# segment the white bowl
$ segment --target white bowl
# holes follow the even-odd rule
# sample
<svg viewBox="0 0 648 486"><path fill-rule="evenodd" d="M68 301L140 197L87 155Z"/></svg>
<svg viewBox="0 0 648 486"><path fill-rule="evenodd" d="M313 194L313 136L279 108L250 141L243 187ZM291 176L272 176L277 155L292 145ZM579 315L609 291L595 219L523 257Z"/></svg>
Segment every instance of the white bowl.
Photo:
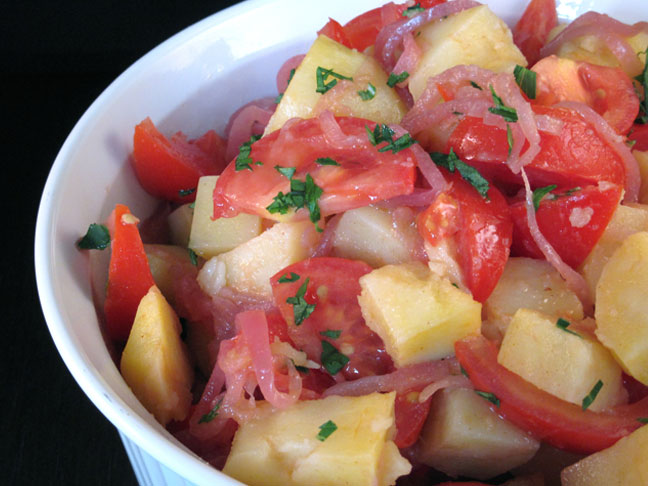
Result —
<svg viewBox="0 0 648 486"><path fill-rule="evenodd" d="M193 137L211 128L222 131L231 113L243 104L257 97L276 95L275 74L284 60L295 54L305 52L329 16L343 23L359 13L382 4L383 0L330 0L323 2L296 0L249 0L218 13L190 27L160 45L133 65L108 87L86 112L73 129L56 158L43 193L36 226L35 255L37 282L42 306L52 337L67 366L83 390L100 410L119 430L141 485L230 485L241 484L211 467L177 441L143 408L122 379L107 350L100 332L90 290L87 257L75 249L75 242L91 222L104 220L116 203L125 203L138 215L145 216L152 210L154 201L139 188L127 158L132 150L133 127L149 115L165 134L181 130ZM634 22L645 0L559 0L559 16L564 19L571 19L590 9L606 12L625 22ZM487 0L488 5L509 24L517 20L528 0Z"/></svg>

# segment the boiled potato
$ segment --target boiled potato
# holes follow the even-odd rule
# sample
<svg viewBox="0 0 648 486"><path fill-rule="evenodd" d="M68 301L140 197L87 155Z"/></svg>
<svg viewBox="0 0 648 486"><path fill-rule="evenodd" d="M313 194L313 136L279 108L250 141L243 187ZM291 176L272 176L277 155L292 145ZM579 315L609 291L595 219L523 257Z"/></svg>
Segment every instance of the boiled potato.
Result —
<svg viewBox="0 0 648 486"><path fill-rule="evenodd" d="M621 439L611 447L591 455L572 465L563 470L561 477L563 486L645 486L648 482L648 425L645 425L626 437Z"/></svg>
<svg viewBox="0 0 648 486"><path fill-rule="evenodd" d="M478 333L481 325L481 304L477 302L467 293L454 286L450 281L435 274L421 263L408 263L397 265L388 265L373 271L360 278L361 294L358 299L364 318L368 326L383 339L387 351L398 367L454 355L454 342L470 334Z"/></svg>
<svg viewBox="0 0 648 486"><path fill-rule="evenodd" d="M637 161L640 171L641 183L639 195L639 202L643 204L648 204L648 151L644 151L634 150L632 153Z"/></svg>
<svg viewBox="0 0 648 486"><path fill-rule="evenodd" d="M497 415L488 405L485 399L477 395L473 390L461 388L443 390L434 396L430 412L421 434L419 452L421 461L451 476L461 475L481 479L487 479L503 473L526 462L536 453L540 444L521 430Z"/></svg>
<svg viewBox="0 0 648 486"><path fill-rule="evenodd" d="M648 303L645 292L648 288L648 232L639 232L628 237L614 253L604 268L596 289L596 303L595 316L597 324L596 334L599 339L615 356L626 372L644 384L648 386Z"/></svg>
<svg viewBox="0 0 648 486"><path fill-rule="evenodd" d="M587 396L600 379L603 385L589 409L599 411L619 403L622 389L622 376L621 369L607 349L595 340L584 333L576 335L557 326L557 317L526 309L519 309L509 324L498 354L498 363L543 390L571 403L581 405L583 398Z"/></svg>
<svg viewBox="0 0 648 486"><path fill-rule="evenodd" d="M526 67L527 61L513 42L511 32L505 23L494 14L485 4L468 9L430 23L422 28L416 40L423 53L417 69L409 78L409 89L416 101L425 89L429 78L457 65L464 64L472 64L498 72L512 72L516 64Z"/></svg>
<svg viewBox="0 0 648 486"><path fill-rule="evenodd" d="M191 225L193 217L193 204L188 203L182 205L177 208L169 215L167 219L169 227L171 243L181 247L188 247L191 229Z"/></svg>
<svg viewBox="0 0 648 486"><path fill-rule="evenodd" d="M219 218L212 221L213 209L213 191L219 176L204 176L199 179L189 241L189 247L199 255L206 259L231 250L253 238L259 235L262 231L261 218L256 215L241 213L231 218Z"/></svg>
<svg viewBox="0 0 648 486"><path fill-rule="evenodd" d="M400 454L392 439L394 432L394 412L395 392L384 394L374 393L370 395L355 397L332 396L317 400L301 401L284 410L272 410L266 404L259 405L261 417L241 424L235 436L231 451L223 470L227 474L251 486L364 486L384 486L394 484L397 478L410 472L411 466ZM318 437L321 427L331 421L335 428L327 437Z"/></svg>
<svg viewBox="0 0 648 486"><path fill-rule="evenodd" d="M365 118L376 122L390 124L400 122L407 109L403 102L393 89L386 86L387 76L377 61L370 56L344 46L321 34L313 44L293 76L265 130L267 134L282 127L287 120L294 117L309 118L317 115L324 109L328 109L336 115ZM344 92L329 103L325 103L329 93L321 94L317 92L317 68L331 69L336 73L352 79L352 81L344 81L346 85ZM357 92L368 88L369 82L375 87L375 96L369 100L363 100ZM323 81L327 83L335 78L330 76ZM338 80L341 87L343 81Z"/></svg>
<svg viewBox="0 0 648 486"><path fill-rule="evenodd" d="M122 376L140 402L163 426L172 420L183 421L189 412L192 400L191 389L193 378L193 371L189 363L187 352L180 338L181 328L178 317L156 286L153 286L140 302L132 328L121 358L120 368Z"/></svg>
<svg viewBox="0 0 648 486"><path fill-rule="evenodd" d="M189 251L185 248L173 245L153 244L145 244L144 248L152 275L155 283L170 304L174 306L175 300L175 296L174 283L180 273L196 276L198 271L197 267L192 261Z"/></svg>

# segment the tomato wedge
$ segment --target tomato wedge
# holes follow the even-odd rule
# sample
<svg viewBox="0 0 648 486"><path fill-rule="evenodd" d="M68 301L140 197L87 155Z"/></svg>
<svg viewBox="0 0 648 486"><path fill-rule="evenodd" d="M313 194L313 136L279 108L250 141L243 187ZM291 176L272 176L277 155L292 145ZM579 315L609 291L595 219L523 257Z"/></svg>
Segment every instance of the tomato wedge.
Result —
<svg viewBox="0 0 648 486"><path fill-rule="evenodd" d="M317 201L322 217L412 192L416 175L415 157L410 147L394 153L390 151L379 151L383 144L373 146L366 131L375 129L376 123L364 119L349 117L334 118L329 111L317 118L307 119L293 119L282 128L251 144L248 168L237 168L237 160L232 161L220 176L214 191L214 218L234 216L240 212L257 214L266 218L283 221L309 218L308 208L283 213L279 212L269 212L268 208L279 195L291 192L292 180L303 181L310 177L323 192Z"/></svg>
<svg viewBox="0 0 648 486"><path fill-rule="evenodd" d="M557 25L558 21L555 0L531 0L520 19L513 29L513 40L526 58L530 66L540 58L540 50L547 41L550 31Z"/></svg>
<svg viewBox="0 0 648 486"><path fill-rule="evenodd" d="M443 238L455 238L460 267L467 285L476 300L482 302L488 298L500 278L509 255L513 228L507 203L501 193L492 184L488 192L488 198L482 197L472 185L467 182L456 172L452 174L442 169L450 184L448 189L437 197L430 207L420 214L417 222L420 234L435 247Z"/></svg>
<svg viewBox="0 0 648 486"><path fill-rule="evenodd" d="M225 166L225 143L212 129L196 140L188 141L185 135L179 132L169 139L159 132L149 117L135 127L133 154L133 164L137 178L144 190L150 194L174 202L183 203L195 201L195 190L200 176L219 174Z"/></svg>
<svg viewBox="0 0 648 486"><path fill-rule="evenodd" d="M468 337L455 343L456 357L477 389L481 391L494 394L501 402L496 412L535 437L555 447L577 453L590 454L607 448L642 425L638 419L648 417L648 397L630 405L618 406L608 412L583 411L579 406L562 400L540 389L497 363L497 347L481 335Z"/></svg>
<svg viewBox="0 0 648 486"><path fill-rule="evenodd" d="M397 394L395 404L395 416L396 434L394 442L398 448L404 448L412 446L417 441L430 410L432 397L421 403L418 400L418 393L412 399L407 392L401 394Z"/></svg>
<svg viewBox="0 0 648 486"><path fill-rule="evenodd" d="M127 206L118 204L109 218L112 236L108 281L104 306L104 312L108 336L114 341L123 342L127 340L140 302L154 283L137 225L138 221L131 213Z"/></svg>
<svg viewBox="0 0 648 486"><path fill-rule="evenodd" d="M623 194L622 188L615 185L607 184L600 186L589 186L582 188L563 188L552 191L540 202L536 217L541 232L565 262L573 268L577 268L585 259L599 239L607 226ZM533 258L544 259L543 255L532 237L529 229L524 200L511 204L511 214L514 226L512 252L517 255L528 256Z"/></svg>
<svg viewBox="0 0 648 486"><path fill-rule="evenodd" d="M553 134L540 130L540 143L541 151L525 169L533 188L555 184L561 187L571 187L591 185L604 181L625 187L625 167L623 162L607 141L602 138L590 124L576 113L566 108L534 106L533 110L536 114L549 116L562 122L563 126L559 134ZM507 130L485 124L481 118L465 117L453 132L448 141L448 152L451 147L460 159L477 168L487 179L521 185L521 177L512 173L505 162L508 156Z"/></svg>
<svg viewBox="0 0 648 486"><path fill-rule="evenodd" d="M325 35L331 39L349 48L353 48L354 47L351 42L348 38L343 26L333 19L329 17L329 21L325 24L323 28L318 31L318 35Z"/></svg>
<svg viewBox="0 0 648 486"><path fill-rule="evenodd" d="M341 370L347 379L390 372L393 368L392 362L385 350L382 340L366 326L357 299L361 291L358 279L373 269L364 262L332 257L321 257L308 259L288 266L271 278L274 301L288 324L288 333L297 348L305 351L310 359L322 364L323 340L350 359ZM314 306L310 314L304 318L296 317L300 303L292 304L288 301L299 295L302 288L303 305Z"/></svg>

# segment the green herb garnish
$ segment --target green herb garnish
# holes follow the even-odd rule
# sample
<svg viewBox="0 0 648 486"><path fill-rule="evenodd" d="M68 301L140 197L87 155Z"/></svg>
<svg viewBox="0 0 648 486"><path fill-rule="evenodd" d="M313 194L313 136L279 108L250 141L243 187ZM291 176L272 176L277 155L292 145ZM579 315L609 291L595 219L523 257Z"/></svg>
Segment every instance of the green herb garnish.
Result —
<svg viewBox="0 0 648 486"><path fill-rule="evenodd" d="M637 422L638 421L643 424L648 424L648 417L639 417L641 418L637 418Z"/></svg>
<svg viewBox="0 0 648 486"><path fill-rule="evenodd" d="M594 401L603 386L603 382L599 379L587 396L583 398L582 403L582 411L586 410Z"/></svg>
<svg viewBox="0 0 648 486"><path fill-rule="evenodd" d="M221 398L210 411L206 414L205 414L199 419L198 423L208 423L210 422L218 415L221 404L222 404L223 398Z"/></svg>
<svg viewBox="0 0 648 486"><path fill-rule="evenodd" d="M507 129L507 135L508 151L508 155L510 158L514 144L514 140L512 130L510 126L511 125L507 123L506 127Z"/></svg>
<svg viewBox="0 0 648 486"><path fill-rule="evenodd" d="M367 89L358 91L357 92L363 101L367 101L372 99L374 98L376 93L376 89L375 86L370 83L368 83Z"/></svg>
<svg viewBox="0 0 648 486"><path fill-rule="evenodd" d="M277 165L273 166L278 172L284 176L289 179L292 179L296 171L296 167L284 167Z"/></svg>
<svg viewBox="0 0 648 486"><path fill-rule="evenodd" d="M395 87L398 84L402 82L408 78L410 74L406 71L404 71L399 74L391 73L390 74L386 84L391 88Z"/></svg>
<svg viewBox="0 0 648 486"><path fill-rule="evenodd" d="M295 73L295 68L292 68L289 73L289 77L287 81L287 86L289 85ZM275 103L277 104L281 103L280 102L283 98L285 92L281 92L275 99Z"/></svg>
<svg viewBox="0 0 648 486"><path fill-rule="evenodd" d="M323 67L317 67L316 72L316 92L323 94L327 92L337 84L338 80L353 80L353 78L345 76L335 72L331 69L321 68ZM335 78L334 79L328 80L329 77Z"/></svg>
<svg viewBox="0 0 648 486"><path fill-rule="evenodd" d="M517 122L518 120L517 112L515 108L509 107L504 104L502 100L495 92L492 85L489 86L493 100L495 106L488 109L491 113L501 116L506 122Z"/></svg>
<svg viewBox="0 0 648 486"><path fill-rule="evenodd" d="M416 3L416 4L410 7L409 7L404 10L402 15L407 17L411 17L425 11L425 8L422 7L420 3Z"/></svg>
<svg viewBox="0 0 648 486"><path fill-rule="evenodd" d="M77 248L86 250L90 249L101 250L107 248L110 243L110 234L108 229L105 225L94 223L90 224L86 233L77 243Z"/></svg>
<svg viewBox="0 0 648 486"><path fill-rule="evenodd" d="M647 124L648 122L648 47L644 52L644 69L635 79L639 82L643 89L643 100L640 96L640 113L635 121L636 123Z"/></svg>
<svg viewBox="0 0 648 486"><path fill-rule="evenodd" d="M549 193L557 188L557 185L551 185L539 188L538 188L533 191L532 198L534 208L537 213L540 203L545 196Z"/></svg>
<svg viewBox="0 0 648 486"><path fill-rule="evenodd" d="M190 248L188 248L188 252L191 263L195 266L199 265L198 264L198 257L196 253Z"/></svg>
<svg viewBox="0 0 648 486"><path fill-rule="evenodd" d="M342 331L340 330L324 330L326 331L321 331L320 334L326 337L333 338L331 339L336 339L340 337Z"/></svg>
<svg viewBox="0 0 648 486"><path fill-rule="evenodd" d="M556 325L557 327L566 332L582 338L583 337L579 334L567 328L572 324L570 322L562 318L558 318Z"/></svg>
<svg viewBox="0 0 648 486"><path fill-rule="evenodd" d="M318 440L323 441L327 439L332 433L336 431L338 427L335 423L329 420L327 422L319 426L319 432L316 437Z"/></svg>
<svg viewBox="0 0 648 486"><path fill-rule="evenodd" d="M500 406L500 400L492 393L475 390L475 393L487 400L493 404L498 407Z"/></svg>
<svg viewBox="0 0 648 486"><path fill-rule="evenodd" d="M408 132L395 140L393 138L395 132L388 126L384 124L376 124L374 131L370 130L368 126L365 127L370 143L375 146L379 145L381 143L386 142L387 144L377 149L380 152L385 152L391 150L394 154L411 146L416 143L417 143Z"/></svg>
<svg viewBox="0 0 648 486"><path fill-rule="evenodd" d="M299 288L295 296L287 298L285 301L293 306L293 313L295 325L300 326L303 322L303 321L311 315L315 308L315 304L310 304L305 300L305 296L309 281L308 277Z"/></svg>
<svg viewBox="0 0 648 486"><path fill-rule="evenodd" d="M460 371L462 375L463 375L467 378L469 378L469 376L467 372L463 367L463 366L460 365Z"/></svg>
<svg viewBox="0 0 648 486"><path fill-rule="evenodd" d="M445 168L451 172L458 171L462 178L472 185L482 197L487 198L489 189L489 182L480 174L478 170L472 167L459 159L451 148L449 154L445 154L437 152L430 153L431 158L435 164Z"/></svg>
<svg viewBox="0 0 648 486"><path fill-rule="evenodd" d="M189 189L183 189L178 191L179 197L186 197L192 194L196 191L196 188L193 188Z"/></svg>
<svg viewBox="0 0 648 486"><path fill-rule="evenodd" d="M293 272L290 272L290 275L285 274L281 276L278 280L278 283L291 283L296 281L300 279L299 275Z"/></svg>
<svg viewBox="0 0 648 486"><path fill-rule="evenodd" d="M474 88L478 89L479 90L483 90L483 88L475 82L471 80L470 83L470 85Z"/></svg>
<svg viewBox="0 0 648 486"><path fill-rule="evenodd" d="M323 340L321 342L322 346L321 363L331 375L334 375L344 368L349 361L349 358L343 354L339 352L337 348L327 341Z"/></svg>
<svg viewBox="0 0 648 486"><path fill-rule="evenodd" d="M239 148L239 152L235 160L235 171L239 171L247 169L251 171L252 169L251 164L254 163L251 157L251 145L262 137L259 135L252 135L248 141L243 143Z"/></svg>
<svg viewBox="0 0 648 486"><path fill-rule="evenodd" d="M305 181L290 178L290 192L286 193L280 192L273 198L273 202L265 208L272 214L278 213L286 214L290 208L298 209L306 207L309 212L311 222L315 223L320 220L321 215L318 203L319 199L323 192L321 188L316 185L310 174L306 174Z"/></svg>
<svg viewBox="0 0 648 486"><path fill-rule="evenodd" d="M514 75L516 82L521 89L527 96L530 99L536 99L536 81L537 77L535 72L519 65L516 65L514 69Z"/></svg>
<svg viewBox="0 0 648 486"><path fill-rule="evenodd" d="M323 158L319 158L315 160L316 163L323 166L341 166L338 162L333 159L329 157L325 157Z"/></svg>

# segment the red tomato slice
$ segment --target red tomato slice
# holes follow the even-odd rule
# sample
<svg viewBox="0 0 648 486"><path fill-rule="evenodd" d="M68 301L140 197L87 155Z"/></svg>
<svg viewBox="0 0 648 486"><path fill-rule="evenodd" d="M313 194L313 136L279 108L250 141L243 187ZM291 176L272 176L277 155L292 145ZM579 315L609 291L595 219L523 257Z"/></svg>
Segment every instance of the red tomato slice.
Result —
<svg viewBox="0 0 648 486"><path fill-rule="evenodd" d="M533 66L532 70L537 73L537 90L535 102L547 106L563 101L577 101L587 104L603 117L618 134L627 134L639 112L639 99L635 91L632 81L622 69L596 65L581 61L574 61L567 59L561 59L555 56L550 56L541 60Z"/></svg>
<svg viewBox="0 0 648 486"><path fill-rule="evenodd" d="M450 237L455 238L459 262L466 284L473 294L475 300L482 302L488 298L500 278L507 260L512 239L512 223L506 201L500 192L491 185L488 194L488 199L482 197L473 186L464 180L457 172L450 174L443 170L451 184L448 190L438 196L431 206L420 214L418 220L419 231L424 238L433 245L438 244L442 239Z"/></svg>
<svg viewBox="0 0 648 486"><path fill-rule="evenodd" d="M348 38L343 26L333 19L329 17L329 21L325 24L323 28L318 31L318 35L325 35L331 39L349 48L353 48L353 46Z"/></svg>
<svg viewBox="0 0 648 486"><path fill-rule="evenodd" d="M550 32L558 23L555 0L531 0L523 14L513 30L513 36L514 42L518 47L526 58L530 66L539 59L540 50L547 41Z"/></svg>
<svg viewBox="0 0 648 486"><path fill-rule="evenodd" d="M274 301L288 324L288 333L297 348L306 352L310 359L321 363L322 341L327 341L350 359L343 370L345 378L350 379L390 372L393 367L390 357L385 351L383 341L365 325L357 299L361 291L358 279L373 269L364 262L330 257L308 259L288 266L271 278ZM307 303L315 306L311 314L298 325L295 324L294 305L287 302L288 298L295 297L308 278L308 282L304 298ZM295 281L285 283L283 277L290 278L293 274L297 276ZM321 334L333 331L332 335ZM337 332L340 336L334 337Z"/></svg>
<svg viewBox="0 0 648 486"><path fill-rule="evenodd" d="M633 150L648 151L648 124L635 124L633 127L631 132L628 136L629 139L636 142L634 146L633 145Z"/></svg>
<svg viewBox="0 0 648 486"><path fill-rule="evenodd" d="M565 262L573 268L577 268L589 254L607 226L623 194L622 189L614 184L602 186L589 186L576 190L567 188L554 190L542 200L536 213L536 219L541 232ZM524 200L511 204L511 215L514 223L512 253L539 259L545 258L531 235L528 225Z"/></svg>
<svg viewBox="0 0 648 486"><path fill-rule="evenodd" d="M494 394L501 402L496 412L527 432L555 447L577 453L590 454L607 448L642 425L637 419L648 417L648 398L630 405L619 406L607 412L583 411L580 406L564 401L540 389L498 364L497 359L498 350L495 345L482 336L478 335L465 338L455 343L456 356L477 390Z"/></svg>
<svg viewBox="0 0 648 486"><path fill-rule="evenodd" d="M225 166L224 152L226 144L212 129L198 139L189 142L182 133L176 134L169 139L159 132L150 119L147 118L135 127L133 155L133 164L137 178L143 188L151 195L175 202L182 203L195 201L195 192L185 195L183 191L191 191L197 187L198 180L201 176L219 174Z"/></svg>
<svg viewBox="0 0 648 486"><path fill-rule="evenodd" d="M290 193L290 179L277 170L276 166L296 169L293 178L304 181L308 174L323 191L318 201L322 217L412 192L416 175L415 157L410 147L394 154L390 151L382 152L368 140L367 129L373 130L376 123L364 119L349 117L333 118L328 112L318 118L297 120L288 123L281 129L272 133L252 144L250 169L236 170L236 161L232 161L220 176L214 191L214 218L235 216L238 212L252 213L274 220L306 219L310 216L306 209L302 209L293 214L270 213L267 209L279 192ZM316 161L322 158L333 159L338 165L322 165Z"/></svg>
<svg viewBox="0 0 648 486"><path fill-rule="evenodd" d="M529 165L525 166L525 170L533 187L539 187L554 184L569 187L592 185L604 180L625 187L625 166L619 156L607 142L599 136L594 127L573 111L563 108L539 106L534 106L533 110L536 114L547 115L562 122L564 126L557 136L540 130L540 140L541 151ZM508 156L508 146L506 130L484 124L481 118L465 117L453 132L448 142L448 152L451 147L460 159L477 168L487 179L502 182L521 184L521 177L512 173L505 162Z"/></svg>
<svg viewBox="0 0 648 486"><path fill-rule="evenodd" d="M397 394L395 404L395 416L396 434L394 441L398 448L404 448L412 446L417 441L430 409L432 397L421 403L418 400L418 395L416 392L413 397L409 397L408 393Z"/></svg>
<svg viewBox="0 0 648 486"><path fill-rule="evenodd" d="M111 253L104 311L107 333L112 340L122 342L127 340L141 299L145 296L154 283L137 225L138 220L131 214L127 206L118 204L110 217L110 226L112 230Z"/></svg>

